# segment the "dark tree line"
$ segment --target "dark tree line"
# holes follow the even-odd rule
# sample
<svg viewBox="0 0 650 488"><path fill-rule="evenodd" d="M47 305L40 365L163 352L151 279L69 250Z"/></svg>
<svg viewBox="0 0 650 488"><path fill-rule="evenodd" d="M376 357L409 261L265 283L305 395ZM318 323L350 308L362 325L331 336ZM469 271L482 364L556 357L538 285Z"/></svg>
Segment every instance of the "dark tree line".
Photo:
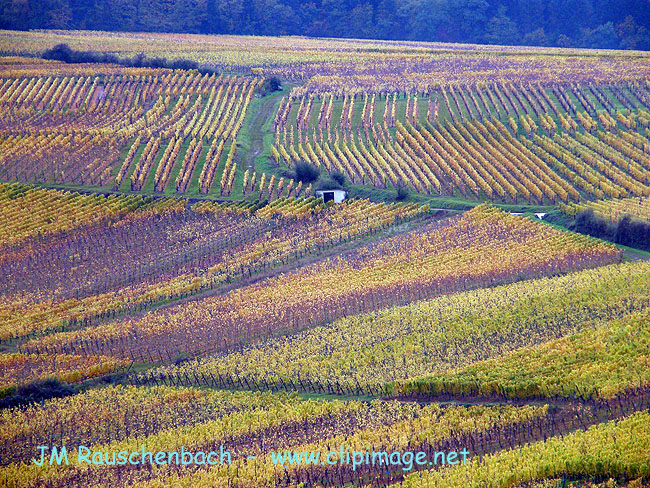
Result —
<svg viewBox="0 0 650 488"><path fill-rule="evenodd" d="M171 32L226 34L287 35L488 43L494 44L635 49L650 50L650 0L302 0L0 0L0 27L11 29L31 29L36 28Z"/></svg>
<svg viewBox="0 0 650 488"><path fill-rule="evenodd" d="M569 228L578 232L607 240L614 243L648 251L650 251L650 223L634 220L630 216L626 215L616 222L609 222L595 215L593 210L589 209L578 214L573 223Z"/></svg>
<svg viewBox="0 0 650 488"><path fill-rule="evenodd" d="M71 49L67 44L59 44L41 53L44 59L56 60L68 63L109 63L118 64L129 67L145 67L154 68L183 69L188 70L195 69L202 73L207 74L215 73L215 71L209 68L199 66L197 62L191 60L183 59L168 60L163 57L156 57L150 58L141 53L131 58L118 58L115 54L93 51L79 51Z"/></svg>

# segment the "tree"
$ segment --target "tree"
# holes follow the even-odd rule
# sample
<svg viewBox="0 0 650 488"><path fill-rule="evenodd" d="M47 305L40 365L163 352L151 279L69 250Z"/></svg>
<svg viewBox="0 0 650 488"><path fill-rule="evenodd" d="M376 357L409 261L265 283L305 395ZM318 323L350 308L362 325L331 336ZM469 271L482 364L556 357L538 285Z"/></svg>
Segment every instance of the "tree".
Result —
<svg viewBox="0 0 650 488"><path fill-rule="evenodd" d="M206 33L212 33L216 34L221 32L222 27L221 22L219 11L217 7L217 0L207 0L206 5L206 13L202 27L202 31Z"/></svg>
<svg viewBox="0 0 650 488"><path fill-rule="evenodd" d="M33 15L31 15L29 1L27 0L14 0L4 4L2 7L1 16L1 26L7 28L21 30L25 30L30 28L30 22L34 22Z"/></svg>
<svg viewBox="0 0 650 488"><path fill-rule="evenodd" d="M412 0L409 2L405 2L398 8L398 15L409 19L408 25L410 26L410 33L406 33L402 27L402 32L412 38L420 40L451 40L449 32L450 20L447 2L443 0Z"/></svg>
<svg viewBox="0 0 650 488"><path fill-rule="evenodd" d="M355 7L350 14L350 25L352 37L367 38L371 38L376 37L377 32L374 25L373 20L374 11L372 5L368 3L364 3Z"/></svg>
<svg viewBox="0 0 650 488"><path fill-rule="evenodd" d="M557 46L562 47L572 47L574 46L574 42L571 38L564 34L560 34L557 39L557 43L556 41Z"/></svg>
<svg viewBox="0 0 650 488"><path fill-rule="evenodd" d="M255 0L251 2L253 8L250 15L253 32L257 34L268 35L284 35L291 34L298 22L299 22L293 9L281 3L277 0Z"/></svg>
<svg viewBox="0 0 650 488"><path fill-rule="evenodd" d="M72 18L72 14L70 9L66 2L62 2L54 8L49 11L47 15L48 20L47 23L47 27L55 29L65 29L69 28Z"/></svg>
<svg viewBox="0 0 650 488"><path fill-rule="evenodd" d="M548 39L545 33L544 28L539 28L534 31L530 32L524 36L523 41L524 45L537 46L548 46Z"/></svg>
<svg viewBox="0 0 650 488"><path fill-rule="evenodd" d="M57 28L120 31L186 32L230 34L285 35L296 34L310 36L366 38L461 42L486 42L498 44L554 45L564 47L580 46L603 48L650 49L650 11L647 0L316 0L36 0L4 0L0 9L0 27L11 29Z"/></svg>
<svg viewBox="0 0 650 488"><path fill-rule="evenodd" d="M580 46L585 47L607 49L617 49L619 46L619 40L612 22L607 22L607 23L599 26L592 30L590 29L583 29L581 38L580 39Z"/></svg>
<svg viewBox="0 0 650 488"><path fill-rule="evenodd" d="M450 0L450 5L449 9L451 24L453 27L453 31L454 40L468 42L480 41L482 36L482 30L487 18L489 5L487 1L483 0ZM502 8L505 13L505 7L500 7L499 12Z"/></svg>
<svg viewBox="0 0 650 488"><path fill-rule="evenodd" d="M340 189L341 185L335 179L330 176L319 183L317 187L318 190L331 190Z"/></svg>
<svg viewBox="0 0 650 488"><path fill-rule="evenodd" d="M516 25L506 14L506 9L502 5L498 10L497 16L491 18L487 26L487 30L483 40L491 44L510 45L520 42L520 34Z"/></svg>
<svg viewBox="0 0 650 488"><path fill-rule="evenodd" d="M218 15L222 22L222 33L235 34L251 33L247 27L244 18L244 9L243 0L219 0L218 5Z"/></svg>
<svg viewBox="0 0 650 488"><path fill-rule="evenodd" d="M650 49L650 34L645 26L638 26L633 16L628 15L622 23L616 25L616 33L620 39L620 46L624 49Z"/></svg>
<svg viewBox="0 0 650 488"><path fill-rule="evenodd" d="M588 209L577 214L575 220L569 227L570 230L574 230L577 232L604 239L611 240L615 238L616 229L611 224L595 215L592 209Z"/></svg>
<svg viewBox="0 0 650 488"><path fill-rule="evenodd" d="M349 35L351 31L348 18L349 11L346 11L346 7L343 0L322 0L322 6L320 10L320 17L325 20L326 20L329 26L329 36L344 37Z"/></svg>
<svg viewBox="0 0 650 488"><path fill-rule="evenodd" d="M375 24L378 38L385 39L407 38L407 34L404 30L404 26L408 24L406 19L402 19L397 10L394 0L382 0L375 12Z"/></svg>

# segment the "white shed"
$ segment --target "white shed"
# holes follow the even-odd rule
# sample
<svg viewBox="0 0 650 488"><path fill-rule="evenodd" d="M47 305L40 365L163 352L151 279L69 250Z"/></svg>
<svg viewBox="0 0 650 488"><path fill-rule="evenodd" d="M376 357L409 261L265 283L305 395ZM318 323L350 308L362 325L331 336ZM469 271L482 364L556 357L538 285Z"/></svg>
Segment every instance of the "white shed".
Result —
<svg viewBox="0 0 650 488"><path fill-rule="evenodd" d="M333 201L336 203L341 203L346 197L346 191L339 189L333 189L329 190L317 190L316 193L319 197L323 198L324 202Z"/></svg>

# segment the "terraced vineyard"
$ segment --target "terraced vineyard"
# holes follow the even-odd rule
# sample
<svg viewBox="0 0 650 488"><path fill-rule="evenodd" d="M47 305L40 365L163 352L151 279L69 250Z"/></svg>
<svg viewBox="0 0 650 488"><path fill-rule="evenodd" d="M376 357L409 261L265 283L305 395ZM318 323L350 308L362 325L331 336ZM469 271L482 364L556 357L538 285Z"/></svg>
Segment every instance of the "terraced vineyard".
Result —
<svg viewBox="0 0 650 488"><path fill-rule="evenodd" d="M293 80L283 58L277 57L275 66L254 70L256 77L164 72L160 69L115 68L111 73L82 74L70 67L66 72L38 76L38 66L9 65L3 69L0 130L3 135L0 175L5 181L34 182L151 193L206 195L215 197L272 199L284 196L308 196L311 190L289 176L296 161L309 161L325 173L340 172L354 185L387 188L406 187L425 196L457 196L472 200L539 205L575 202L585 199L639 197L649 196L650 159L650 89L647 64L642 58L588 56L576 50L557 59L542 52L537 65L495 48L499 56L486 59L486 70L472 71L471 57L460 49L437 78L426 72L426 62L400 85L384 81L385 73L398 74L416 60L397 49L383 61L370 57L351 67L343 61L321 66L306 85L294 87L276 102L273 123L261 134L247 134L264 78L260 76L280 75ZM250 137L263 137L265 148L254 164L242 167ZM495 75L506 68L526 72L525 82ZM32 151L39 165L25 165L25 151ZM136 41L123 39L126 53L138 47ZM465 73L465 82L447 76L451 73ZM246 64L255 65L255 57L249 52ZM65 158L73 146L75 158ZM207 65L220 66L199 56ZM246 133L237 140L242 126ZM336 49L336 42L324 48ZM436 57L435 45L429 51Z"/></svg>

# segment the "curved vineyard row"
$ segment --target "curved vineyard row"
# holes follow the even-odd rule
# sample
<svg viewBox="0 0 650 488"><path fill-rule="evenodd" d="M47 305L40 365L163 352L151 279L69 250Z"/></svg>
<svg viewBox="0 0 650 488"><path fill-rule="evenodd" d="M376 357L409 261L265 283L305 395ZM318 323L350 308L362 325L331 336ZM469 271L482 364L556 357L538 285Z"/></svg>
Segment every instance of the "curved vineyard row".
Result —
<svg viewBox="0 0 650 488"><path fill-rule="evenodd" d="M367 201L349 201L337 206L325 206L321 200L311 199L279 199L268 205L241 206L231 204L197 203L190 210L182 200L162 199L122 216L121 220L84 223L81 218L73 233L60 233L47 238L23 241L23 245L29 245L30 254L19 248L9 248L0 258L0 276L6 284L0 298L0 339L6 340L34 333L87 326L97 321L129 312L135 312L159 302L202 292L225 283L245 278L363 235L371 234L424 213L427 208L409 204L373 204ZM25 212L42 211L23 202L21 211L12 205L31 196L40 205L44 206L64 196L59 191L27 190L27 195L2 206L17 222L27 216ZM123 198L115 201L141 205L139 198ZM68 202L84 202L89 198L67 195ZM102 203L100 198L89 203ZM49 218L49 213L43 213L42 218ZM59 230L71 230L60 225Z"/></svg>
<svg viewBox="0 0 650 488"><path fill-rule="evenodd" d="M137 382L163 381L230 388L252 388L355 394L419 393L451 397L462 393L506 396L499 380L480 382L468 379L464 382L451 380L448 372L467 367L484 359L502 357L509 365L516 356L509 353L525 347L523 354L532 354L532 346L580 333L593 336L595 325L621 319L635 313L650 311L647 288L650 283L650 266L646 262L612 266L555 277L460 293L410 305L359 316L348 317L289 338L277 339L240 351L203 358L177 366L166 366L132 377ZM533 396L554 396L560 392L568 397L577 397L603 387L615 378L621 389L635 385L644 368L643 363L633 368L635 353L631 351L620 356L624 364L612 365L608 373L597 377L571 380L564 378L552 382L543 376L531 375L527 383ZM436 379L407 382L406 378L437 374ZM510 397L525 396L525 389L508 389ZM548 356L548 364L555 364ZM479 371L488 372L481 365Z"/></svg>
<svg viewBox="0 0 650 488"><path fill-rule="evenodd" d="M329 259L288 274L232 291L226 296L211 297L162 311L149 313L137 320L115 321L78 331L60 333L27 342L24 351L93 351L130 358L168 360L172 351L182 348L193 354L227 349L274 334L293 332L349 315L476 287L497 285L526 277L533 278L610 263L619 259L619 254L613 246L599 243L581 236L567 235L542 224L510 215L489 207L479 207L456 219L452 219L385 240L372 249L363 248L342 257ZM201 332L190 345L185 341L190 329Z"/></svg>

